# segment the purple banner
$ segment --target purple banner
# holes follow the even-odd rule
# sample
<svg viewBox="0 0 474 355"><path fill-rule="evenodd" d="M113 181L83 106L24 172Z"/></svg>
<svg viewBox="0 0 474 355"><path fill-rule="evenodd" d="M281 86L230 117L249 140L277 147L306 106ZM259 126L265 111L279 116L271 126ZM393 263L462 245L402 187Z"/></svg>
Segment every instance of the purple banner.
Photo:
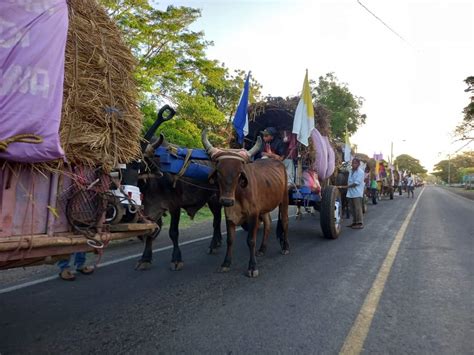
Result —
<svg viewBox="0 0 474 355"><path fill-rule="evenodd" d="M32 163L62 158L64 154L59 141L59 129L63 95L64 61L68 24L68 12L66 0L2 0L0 4L0 159Z"/></svg>

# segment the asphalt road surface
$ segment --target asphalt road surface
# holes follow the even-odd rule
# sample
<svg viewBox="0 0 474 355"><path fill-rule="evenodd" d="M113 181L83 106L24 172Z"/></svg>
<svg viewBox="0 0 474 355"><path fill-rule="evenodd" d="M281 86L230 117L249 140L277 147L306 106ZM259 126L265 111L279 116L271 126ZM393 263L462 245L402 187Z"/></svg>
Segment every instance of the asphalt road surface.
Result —
<svg viewBox="0 0 474 355"><path fill-rule="evenodd" d="M379 353L407 353L472 354L474 350L474 281L473 272L474 202L441 188L428 187L415 190L415 199L396 196L394 200L383 200L376 206L369 205L363 231L345 228L339 240L324 240L319 225L319 216L306 215L302 221L290 220L290 255L281 256L273 232L266 257L258 258L260 276L254 280L243 276L249 260L244 233L238 233L232 270L224 274L215 272L225 256L223 247L216 256L206 254L208 239L188 244L182 248L185 268L178 272L169 271L170 250L156 252L152 271L134 271L136 257L103 267L91 276L79 275L75 282L66 282L56 279L2 293L5 285L0 284L0 353L115 353L330 353L348 352ZM125 248L129 254L141 252L141 245L134 244ZM210 230L194 231L192 238L206 236Z"/></svg>

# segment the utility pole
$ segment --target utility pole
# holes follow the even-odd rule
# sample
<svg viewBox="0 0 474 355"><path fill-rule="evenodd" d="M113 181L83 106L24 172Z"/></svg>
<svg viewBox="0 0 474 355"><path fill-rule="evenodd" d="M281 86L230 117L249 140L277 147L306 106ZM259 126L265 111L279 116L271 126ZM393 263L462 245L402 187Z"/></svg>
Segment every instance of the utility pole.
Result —
<svg viewBox="0 0 474 355"><path fill-rule="evenodd" d="M448 154L448 186L451 186L450 168L450 154Z"/></svg>

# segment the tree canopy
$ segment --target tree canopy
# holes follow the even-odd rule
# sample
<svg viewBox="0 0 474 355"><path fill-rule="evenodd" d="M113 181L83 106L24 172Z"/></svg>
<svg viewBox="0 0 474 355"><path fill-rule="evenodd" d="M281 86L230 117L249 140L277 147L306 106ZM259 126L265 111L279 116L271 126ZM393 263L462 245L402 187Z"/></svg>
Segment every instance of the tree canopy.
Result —
<svg viewBox="0 0 474 355"><path fill-rule="evenodd" d="M474 151L469 151L457 155L449 159L441 160L435 165L433 175L437 176L442 180L446 182L450 181L453 182L461 182L463 176L473 169L474 169Z"/></svg>
<svg viewBox="0 0 474 355"><path fill-rule="evenodd" d="M397 165L399 170L406 171L416 174L425 175L428 171L421 165L419 160L407 154L403 154L398 156L397 156L394 162L395 167Z"/></svg>
<svg viewBox="0 0 474 355"><path fill-rule="evenodd" d="M161 128L171 142L187 146L201 146L200 131L204 128L210 128L210 139L219 144L226 144L225 140L231 131L230 121L236 108L247 73L241 70L230 71L223 63L207 58L206 51L213 43L205 38L204 32L192 30L192 25L201 15L200 10L184 6L169 6L164 10L160 10L151 5L150 0L99 0L122 31L126 42L130 47L137 60L137 66L135 75L140 95L140 107L144 116L144 131L154 122L158 104L171 103L176 107L177 119L172 122L165 123ZM359 112L364 99L351 93L346 84L340 83L333 73L328 73L312 84L316 106L327 111L331 119L331 133L336 139L343 140L346 128L351 135L365 122L365 116ZM261 85L252 77L250 89L250 103L261 101Z"/></svg>
<svg viewBox="0 0 474 355"><path fill-rule="evenodd" d="M194 31L189 28L201 15L200 10L182 6L170 6L164 11L153 8L148 0L100 0L123 33L126 41L138 61L135 76L140 94L140 106L144 115L144 131L154 122L157 105L169 101L176 107L180 122L168 122L161 127L171 142L191 146L200 146L200 132L202 128L210 128L214 133L226 125L236 106L242 89L246 73L240 69L232 73L222 63L207 58L206 49L213 43L206 40L202 31ZM257 101L260 96L261 85L252 78L250 100ZM209 138L219 141L219 135L215 134Z"/></svg>
<svg viewBox="0 0 474 355"><path fill-rule="evenodd" d="M316 106L321 105L325 107L329 112L330 116L331 128L332 135L337 139L344 140L346 128L350 135L356 132L359 127L365 123L366 115L360 113L364 98L352 94L346 83L340 83L334 73L328 73L324 76L320 76L317 83L315 81L311 81L313 96L316 101Z"/></svg>
<svg viewBox="0 0 474 355"><path fill-rule="evenodd" d="M455 131L455 135L459 137L461 140L465 140L474 139L474 80L474 76L468 76L464 81L468 87L465 92L473 93L470 97L470 101L467 106L463 110L463 119L461 123L456 127Z"/></svg>

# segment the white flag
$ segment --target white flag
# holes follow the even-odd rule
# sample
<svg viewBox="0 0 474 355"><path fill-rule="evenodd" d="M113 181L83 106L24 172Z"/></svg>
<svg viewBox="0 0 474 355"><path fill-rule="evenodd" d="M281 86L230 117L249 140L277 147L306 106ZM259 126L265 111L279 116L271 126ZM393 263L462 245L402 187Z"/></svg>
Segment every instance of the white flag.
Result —
<svg viewBox="0 0 474 355"><path fill-rule="evenodd" d="M294 119L292 133L297 134L297 140L304 145L307 146L309 145L309 139L311 132L314 128L314 111L309 83L308 78L308 73L306 69L306 73L300 100L297 106Z"/></svg>

